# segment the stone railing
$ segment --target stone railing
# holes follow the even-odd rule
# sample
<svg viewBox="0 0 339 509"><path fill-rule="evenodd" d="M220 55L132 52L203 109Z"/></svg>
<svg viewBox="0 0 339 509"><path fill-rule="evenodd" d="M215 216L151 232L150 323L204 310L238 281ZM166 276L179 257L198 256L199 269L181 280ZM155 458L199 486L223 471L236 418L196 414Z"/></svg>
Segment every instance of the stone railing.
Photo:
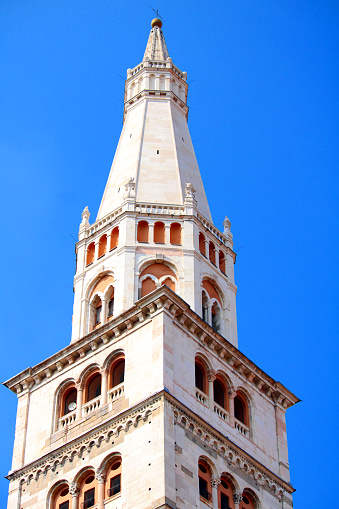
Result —
<svg viewBox="0 0 339 509"><path fill-rule="evenodd" d="M119 207L115 209L115 210L108 214L98 221L97 221L87 228L85 236L87 238L98 231L105 226L112 222L116 217L120 215L122 211L122 207Z"/></svg>
<svg viewBox="0 0 339 509"><path fill-rule="evenodd" d="M205 405L208 405L208 396L203 392L197 388L195 388L196 394L196 398L197 400Z"/></svg>
<svg viewBox="0 0 339 509"><path fill-rule="evenodd" d="M76 419L76 411L72 411L74 412L70 412L63 416L59 419L59 424L58 428L61 429L71 425Z"/></svg>
<svg viewBox="0 0 339 509"><path fill-rule="evenodd" d="M240 420L235 419L235 428L242 434L247 437L249 437L249 429L246 425L239 421Z"/></svg>
<svg viewBox="0 0 339 509"><path fill-rule="evenodd" d="M112 402L124 395L124 383L122 383L118 385L109 390L107 394L108 394L108 401L111 402Z"/></svg>
<svg viewBox="0 0 339 509"><path fill-rule="evenodd" d="M141 203L136 203L135 208L136 212L140 213L155 214L181 215L184 214L185 209L183 206L177 205L172 206L166 205L153 204Z"/></svg>
<svg viewBox="0 0 339 509"><path fill-rule="evenodd" d="M211 232L215 237L217 237L220 242L225 245L227 240L226 236L223 234L210 222L201 214L197 211L197 217L201 222L205 228Z"/></svg>
<svg viewBox="0 0 339 509"><path fill-rule="evenodd" d="M229 415L227 411L222 407L216 403L214 401L214 411L218 416L224 420L224 421L229 422Z"/></svg>
<svg viewBox="0 0 339 509"><path fill-rule="evenodd" d="M99 409L101 402L101 396L97 396L99 397L93 399L87 403L85 403L82 407L82 413L83 417L87 416L88 414L93 412L98 409Z"/></svg>

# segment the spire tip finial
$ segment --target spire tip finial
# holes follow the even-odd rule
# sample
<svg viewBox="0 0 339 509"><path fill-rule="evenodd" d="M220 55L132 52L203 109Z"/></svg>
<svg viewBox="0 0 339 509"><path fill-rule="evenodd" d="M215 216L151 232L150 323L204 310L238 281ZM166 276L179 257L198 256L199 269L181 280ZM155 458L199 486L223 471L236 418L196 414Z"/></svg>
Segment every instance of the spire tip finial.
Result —
<svg viewBox="0 0 339 509"><path fill-rule="evenodd" d="M157 17L158 18L154 18L151 23L152 28L155 28L153 27L158 26L160 29L162 26L162 21Z"/></svg>

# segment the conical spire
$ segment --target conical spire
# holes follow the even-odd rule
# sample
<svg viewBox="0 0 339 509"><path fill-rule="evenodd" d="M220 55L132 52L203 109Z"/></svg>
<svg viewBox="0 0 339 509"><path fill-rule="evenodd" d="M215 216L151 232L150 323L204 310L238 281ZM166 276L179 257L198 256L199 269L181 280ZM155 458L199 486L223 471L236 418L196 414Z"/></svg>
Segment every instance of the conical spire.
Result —
<svg viewBox="0 0 339 509"><path fill-rule="evenodd" d="M156 18L152 20L152 27L147 44L144 56L144 61L147 57L151 61L157 61L161 60L165 61L169 56L165 40L163 33L161 29L162 23L160 19Z"/></svg>

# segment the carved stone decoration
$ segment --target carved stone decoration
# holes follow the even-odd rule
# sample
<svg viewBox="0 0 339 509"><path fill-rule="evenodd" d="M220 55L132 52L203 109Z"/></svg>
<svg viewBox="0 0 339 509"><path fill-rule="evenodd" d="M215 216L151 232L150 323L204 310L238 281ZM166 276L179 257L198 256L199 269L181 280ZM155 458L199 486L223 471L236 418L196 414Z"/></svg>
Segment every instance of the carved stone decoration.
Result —
<svg viewBox="0 0 339 509"><path fill-rule="evenodd" d="M79 231L85 229L86 229L90 226L89 221L90 213L88 209L88 206L86 206L82 213L81 218L82 216L82 220L80 224Z"/></svg>
<svg viewBox="0 0 339 509"><path fill-rule="evenodd" d="M135 179L132 177L130 177L125 185L125 192L123 196L124 199L135 199Z"/></svg>
<svg viewBox="0 0 339 509"><path fill-rule="evenodd" d="M191 183L186 183L185 190L185 204L191 204L196 203L195 194L196 191Z"/></svg>
<svg viewBox="0 0 339 509"><path fill-rule="evenodd" d="M218 485L219 487L221 481L219 480L221 479L215 478L211 478L211 483L212 487L218 488Z"/></svg>
<svg viewBox="0 0 339 509"><path fill-rule="evenodd" d="M239 504L242 500L243 496L242 497L242 493L238 492L235 492L233 495L233 500L235 504Z"/></svg>
<svg viewBox="0 0 339 509"><path fill-rule="evenodd" d="M79 494L79 486L74 482L73 481L70 485L69 491L73 498L73 496L78 496Z"/></svg>
<svg viewBox="0 0 339 509"><path fill-rule="evenodd" d="M234 238L233 237L233 235L230 230L231 224L231 223L228 217L226 216L225 215L225 219L223 223L224 229L224 235L230 239Z"/></svg>
<svg viewBox="0 0 339 509"><path fill-rule="evenodd" d="M95 477L97 480L99 484L101 484L105 482L106 476L104 475L103 474L101 469L97 469L96 472Z"/></svg>

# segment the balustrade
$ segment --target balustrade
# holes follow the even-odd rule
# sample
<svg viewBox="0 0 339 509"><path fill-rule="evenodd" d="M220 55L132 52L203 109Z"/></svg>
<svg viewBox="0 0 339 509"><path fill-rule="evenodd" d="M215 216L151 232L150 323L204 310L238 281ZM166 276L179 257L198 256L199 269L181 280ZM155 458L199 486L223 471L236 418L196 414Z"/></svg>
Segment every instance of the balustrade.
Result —
<svg viewBox="0 0 339 509"><path fill-rule="evenodd" d="M98 397L93 399L87 403L84 404L82 408L83 417L87 416L88 414L93 412L98 409L99 409L101 402L101 396Z"/></svg>
<svg viewBox="0 0 339 509"><path fill-rule="evenodd" d="M66 426L70 426L76 419L76 409L75 411L67 413L66 415L62 416L59 420L59 429L62 429L66 427Z"/></svg>
<svg viewBox="0 0 339 509"><path fill-rule="evenodd" d="M218 416L224 420L224 421L229 422L229 415L227 411L222 407L216 403L214 401L214 411Z"/></svg>
<svg viewBox="0 0 339 509"><path fill-rule="evenodd" d="M195 388L196 392L196 399L200 402L207 406L208 404L208 396L200 390L197 388Z"/></svg>
<svg viewBox="0 0 339 509"><path fill-rule="evenodd" d="M246 425L235 418L235 428L242 434L247 437L249 437L249 429Z"/></svg>
<svg viewBox="0 0 339 509"><path fill-rule="evenodd" d="M124 392L124 383L122 383L118 385L109 390L107 394L108 394L108 401L111 402L112 402L123 396Z"/></svg>

